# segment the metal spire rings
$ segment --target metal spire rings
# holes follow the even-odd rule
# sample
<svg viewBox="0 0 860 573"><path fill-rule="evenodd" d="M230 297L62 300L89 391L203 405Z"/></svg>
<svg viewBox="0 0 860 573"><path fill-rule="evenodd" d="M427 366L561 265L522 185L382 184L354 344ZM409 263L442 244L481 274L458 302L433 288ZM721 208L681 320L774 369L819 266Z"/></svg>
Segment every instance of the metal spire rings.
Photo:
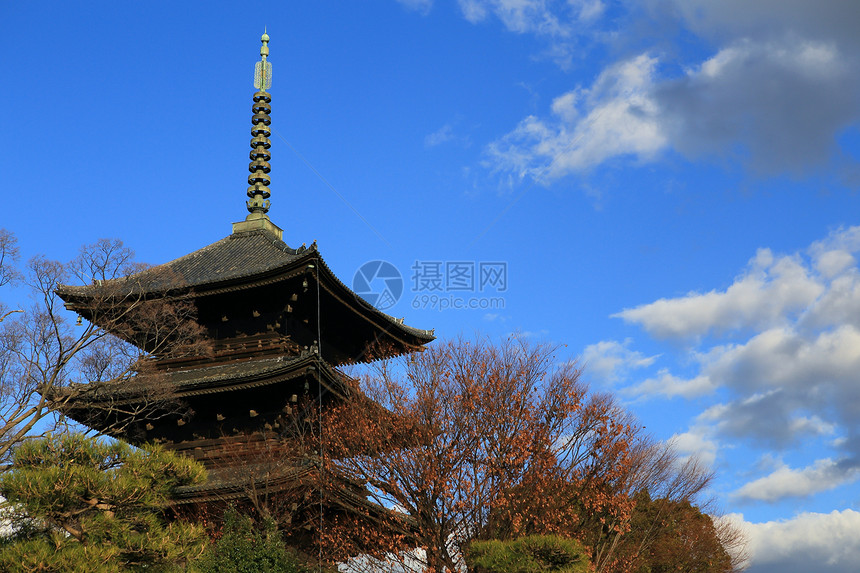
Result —
<svg viewBox="0 0 860 573"><path fill-rule="evenodd" d="M271 168L268 162L271 158L269 150L271 143L269 138L271 134L270 128L271 96L266 90L271 87L271 63L267 61L269 37L265 32L261 38L262 46L260 50L261 60L255 64L254 87L259 90L253 95L252 117L251 146L249 170L251 174L248 178L249 186L247 192L248 197L247 208L252 215L265 216L269 208L270 191L268 187L270 183L269 173Z"/></svg>

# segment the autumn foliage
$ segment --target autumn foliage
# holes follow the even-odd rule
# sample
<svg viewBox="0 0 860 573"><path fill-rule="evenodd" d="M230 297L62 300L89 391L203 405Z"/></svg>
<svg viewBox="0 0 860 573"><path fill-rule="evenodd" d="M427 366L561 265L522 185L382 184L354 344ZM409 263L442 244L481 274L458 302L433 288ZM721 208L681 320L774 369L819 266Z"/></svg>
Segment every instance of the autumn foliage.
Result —
<svg viewBox="0 0 860 573"><path fill-rule="evenodd" d="M638 538L639 543L624 543L632 527L638 492L650 490L673 502L690 501L704 489L712 477L693 460L682 464L671 446L655 442L609 394L589 392L574 361L560 361L551 346L533 345L515 337L496 345L484 340L440 342L418 354L376 364L360 378L360 391L389 414L354 399L324 412L320 426L325 474L368 486L373 502L396 510L389 527L400 525L399 547L419 547L419 551L388 552L385 560L399 559L402 567L428 571L463 570L463 549L474 540L508 540L535 535L558 535L583 542L595 571L622 572L638 570L654 538ZM337 542L342 546L383 530L358 528L351 532L337 531Z"/></svg>
<svg viewBox="0 0 860 573"><path fill-rule="evenodd" d="M530 533L553 533L580 519L582 510L624 523L633 505L616 483L622 480L637 432L607 395L588 395L575 363L557 364L551 349L512 339L497 346L484 341L442 343L398 361L380 362L361 378L361 392L392 415L383 417L355 400L326 411L323 435L327 472L369 486L372 500L407 514L411 526L403 532L406 544L423 548L424 557L417 564L411 554L407 565L438 571L459 569L463 545L473 539L508 538ZM556 502L553 498L560 484L576 483L580 508Z"/></svg>

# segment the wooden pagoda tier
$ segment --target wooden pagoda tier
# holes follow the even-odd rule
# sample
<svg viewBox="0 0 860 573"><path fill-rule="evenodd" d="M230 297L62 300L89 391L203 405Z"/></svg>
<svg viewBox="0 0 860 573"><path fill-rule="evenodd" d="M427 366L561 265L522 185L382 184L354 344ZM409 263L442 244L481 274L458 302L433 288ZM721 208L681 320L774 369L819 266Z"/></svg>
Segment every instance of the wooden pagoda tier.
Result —
<svg viewBox="0 0 860 573"><path fill-rule="evenodd" d="M386 356L415 351L434 339L433 331L416 329L376 309L341 282L327 266L314 243L308 248L292 249L266 228L236 233L190 254L117 281L117 292L136 301L142 299L193 300L197 310L197 321L206 328L217 349L248 346L252 339L257 348L249 349L255 355L259 349L292 348L291 355L303 348L319 346L322 360L334 365L355 362L367 362L380 357L373 353L384 347ZM94 306L104 292L101 285L60 287L57 292L69 309L109 330L114 318L98 316ZM145 340L129 340L149 352ZM320 336L324 343L315 344Z"/></svg>
<svg viewBox="0 0 860 573"><path fill-rule="evenodd" d="M50 399L58 410L91 428L134 444L157 443L201 461L211 473L208 483L187 492L183 503L197 504L223 496L236 487L224 479L257 458L259 444L270 445L291 440L290 419L305 400L323 408L346 400L363 401L368 409L377 409L381 419L390 414L349 385L335 367L419 350L434 338L432 331L414 329L374 308L344 285L331 271L315 247L291 249L267 228L240 231L188 255L115 281L82 287L62 286L57 291L68 309L110 330L123 322L99 312L98 307L116 309L152 300L191 302L196 309L196 317L213 349L208 355L177 357L158 352L141 362L138 372L127 379L81 385L57 390ZM148 335L119 329L116 333L148 352ZM348 487L342 490L354 505L362 503ZM276 488L287 487L291 470L286 470ZM104 305L105 292L119 300Z"/></svg>
<svg viewBox="0 0 860 573"><path fill-rule="evenodd" d="M212 357L212 362L190 366L164 365L156 361L144 364L142 371L127 379L106 382L75 385L57 390L53 400L64 414L85 425L133 444L158 443L196 458L210 469L238 461L232 453L227 460L217 446L225 439L256 435L260 432L283 436L290 432L290 420L309 399L323 407L345 400L367 401L367 408L379 407L344 384L343 375L319 358L313 349L296 355L264 356L225 359L224 352Z"/></svg>

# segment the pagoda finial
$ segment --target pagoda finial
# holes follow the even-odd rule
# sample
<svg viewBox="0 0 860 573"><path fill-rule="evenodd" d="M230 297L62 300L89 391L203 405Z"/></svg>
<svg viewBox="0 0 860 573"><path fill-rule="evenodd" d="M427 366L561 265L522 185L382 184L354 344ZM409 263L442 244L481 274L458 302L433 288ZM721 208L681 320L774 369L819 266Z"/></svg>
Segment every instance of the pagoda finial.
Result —
<svg viewBox="0 0 860 573"><path fill-rule="evenodd" d="M269 50L268 45L269 37L264 28L264 33L261 38L262 45L260 49L261 60L255 64L254 87L258 90L253 97L252 115L251 146L249 170L251 174L248 178L249 187L246 193L250 199L246 202L249 213L248 219L268 218L266 214L269 208L269 200L270 192L268 186L270 182L269 173L271 169L268 162L271 157L269 151L271 144L269 137L271 133L269 129L271 108L271 96L266 90L271 87L271 63L267 61Z"/></svg>
<svg viewBox="0 0 860 573"><path fill-rule="evenodd" d="M268 43L269 37L264 28L264 33L261 38L262 45L260 49L261 60L255 64L254 86L257 90L253 97L252 115L251 146L248 183L247 194L249 198L246 203L249 214L244 221L233 223L233 233L266 230L281 240L283 231L269 219L267 214L270 205L269 174L271 169L269 163L271 142L269 138L271 134L270 128L271 96L266 90L271 87L271 63L267 60L269 53Z"/></svg>

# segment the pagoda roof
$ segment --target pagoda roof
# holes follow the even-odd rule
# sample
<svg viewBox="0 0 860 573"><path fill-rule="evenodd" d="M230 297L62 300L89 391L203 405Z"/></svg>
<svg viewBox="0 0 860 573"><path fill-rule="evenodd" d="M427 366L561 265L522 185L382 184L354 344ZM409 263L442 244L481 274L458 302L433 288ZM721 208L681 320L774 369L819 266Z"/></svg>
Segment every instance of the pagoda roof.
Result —
<svg viewBox="0 0 860 573"><path fill-rule="evenodd" d="M132 284L138 292L159 293L192 288L199 292L205 292L209 288L260 277L283 268L292 267L297 263L311 257L316 251L316 247L292 249L274 235L264 230L258 230L232 234L214 243L162 265L152 267L130 277ZM81 292L73 287L69 292Z"/></svg>
<svg viewBox="0 0 860 573"><path fill-rule="evenodd" d="M174 260L125 277L83 286L60 285L56 292L66 303L66 307L89 319L93 314L90 310L96 301L103 300L106 286L119 296L149 298L197 298L248 289L303 275L310 279L318 277L320 286L343 305L348 307L391 337L415 349L435 339L433 331L410 327L401 320L380 311L358 295L337 278L322 258L315 243L308 247L291 248L274 234L264 229L236 232L214 243Z"/></svg>
<svg viewBox="0 0 860 573"><path fill-rule="evenodd" d="M179 398L225 392L240 388L252 388L274 384L300 376L316 368L321 371L323 384L329 391L333 391L344 397L350 392L344 387L341 379L342 375L318 358L315 353L308 352L299 356L285 356L239 361L233 363L212 365L195 368L180 368L158 373L154 376L165 376L167 380L176 391Z"/></svg>
<svg viewBox="0 0 860 573"><path fill-rule="evenodd" d="M106 285L123 286L122 293L161 296L180 293L193 289L199 296L213 289L264 277L286 268L292 268L302 261L313 257L317 247L292 249L274 235L264 230L257 230L232 234L216 242L166 263L148 268L142 271L125 277L83 286L61 285L57 290L58 294L73 307L84 307L88 299L94 299L102 294L99 288Z"/></svg>
<svg viewBox="0 0 860 573"><path fill-rule="evenodd" d="M151 370L125 379L77 384L55 389L49 398L59 404L58 408L75 419L75 412L89 409L101 402L114 406L133 403L145 397L147 392L155 384L171 389L171 398L184 399L191 397L259 387L276 384L302 376L316 369L322 374L320 380L326 389L344 398L351 393L343 383L342 375L311 351L298 356L280 356L236 361L225 364L213 364L190 368L185 367L168 370ZM68 400L67 396L74 396L74 400Z"/></svg>
<svg viewBox="0 0 860 573"><path fill-rule="evenodd" d="M182 368L159 373L165 377L183 395L195 395L226 391L232 388L227 382L240 384L244 387L253 387L271 384L281 381L284 377L291 378L297 375L297 371L303 364L316 366L319 362L309 354L305 356L282 356L223 364L210 365L197 368Z"/></svg>
<svg viewBox="0 0 860 573"><path fill-rule="evenodd" d="M297 490L312 491L319 482L321 460L315 457L303 457L276 461L246 462L239 465L207 469L207 480L201 484L182 486L175 488L171 505L178 505L218 501L222 502L245 498L250 490L268 494L286 490ZM353 511L359 510L372 519L379 519L385 515L397 515L404 532L409 531L413 521L404 514L391 514L389 510L367 498L369 492L360 484L341 476L327 480L328 486L323 493L326 506L330 509Z"/></svg>

